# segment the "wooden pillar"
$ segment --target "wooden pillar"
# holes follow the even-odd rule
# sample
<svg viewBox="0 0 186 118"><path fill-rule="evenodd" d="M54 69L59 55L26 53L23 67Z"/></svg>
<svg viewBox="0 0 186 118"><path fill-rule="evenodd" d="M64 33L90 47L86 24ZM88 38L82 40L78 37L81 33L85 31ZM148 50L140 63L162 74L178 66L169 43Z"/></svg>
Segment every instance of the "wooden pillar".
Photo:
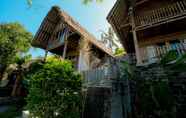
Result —
<svg viewBox="0 0 186 118"><path fill-rule="evenodd" d="M46 62L48 53L48 49L45 50L44 62Z"/></svg>
<svg viewBox="0 0 186 118"><path fill-rule="evenodd" d="M135 49L136 54L137 64L138 65L142 64L142 59L140 53L140 49L139 48L137 36L135 23L134 14L133 7L130 7L129 10L130 22L132 26L132 30L134 43Z"/></svg>
<svg viewBox="0 0 186 118"><path fill-rule="evenodd" d="M66 56L67 47L68 43L67 39L64 44L63 54L62 58L63 57L64 60Z"/></svg>
<svg viewBox="0 0 186 118"><path fill-rule="evenodd" d="M79 52L78 63L78 71L80 72L81 71L81 67L82 55L82 50L80 48Z"/></svg>

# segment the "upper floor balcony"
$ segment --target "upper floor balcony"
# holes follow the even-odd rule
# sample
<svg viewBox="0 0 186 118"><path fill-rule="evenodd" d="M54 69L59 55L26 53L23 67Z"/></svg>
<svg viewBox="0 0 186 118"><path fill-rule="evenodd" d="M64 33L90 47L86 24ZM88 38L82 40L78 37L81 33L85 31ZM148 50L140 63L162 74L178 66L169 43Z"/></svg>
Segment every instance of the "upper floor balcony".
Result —
<svg viewBox="0 0 186 118"><path fill-rule="evenodd" d="M178 57L183 55L186 54L186 43L173 43L175 44L164 45L160 46L156 45L149 46L142 49L141 48L141 53L143 56L142 61L143 59L143 63L150 63L159 62L167 53L171 51L175 51L176 52Z"/></svg>
<svg viewBox="0 0 186 118"><path fill-rule="evenodd" d="M150 26L162 24L178 20L182 19L186 17L186 1L184 0L180 0L182 1L178 1L170 4L163 7L148 11L144 11L143 14L137 15L135 17L136 29L143 29L144 27L148 27Z"/></svg>
<svg viewBox="0 0 186 118"><path fill-rule="evenodd" d="M116 65L107 65L109 66L100 67L95 69L83 71L81 71L81 74L84 80L83 82L84 86L93 87L93 86L96 87L102 86L109 87L111 86L111 82L113 79L117 79L119 76L118 72L119 73L118 69Z"/></svg>

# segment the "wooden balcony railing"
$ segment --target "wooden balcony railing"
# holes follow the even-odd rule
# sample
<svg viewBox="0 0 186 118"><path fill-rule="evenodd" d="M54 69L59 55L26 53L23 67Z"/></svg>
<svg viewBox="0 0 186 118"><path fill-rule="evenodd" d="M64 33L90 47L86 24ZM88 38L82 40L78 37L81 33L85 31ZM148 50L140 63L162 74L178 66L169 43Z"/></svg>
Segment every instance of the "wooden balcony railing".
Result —
<svg viewBox="0 0 186 118"><path fill-rule="evenodd" d="M186 43L178 43L176 44L172 45L174 46L167 46L157 47L156 50L158 59L160 59L167 53L172 50L175 50L176 51L178 55L182 55L186 53Z"/></svg>
<svg viewBox="0 0 186 118"><path fill-rule="evenodd" d="M105 86L109 86L109 80L116 79L118 75L117 72L118 74L117 67L115 66L110 66L106 67L101 67L96 69L84 71L81 72L82 75L84 80L84 84L87 86L101 86L99 85Z"/></svg>
<svg viewBox="0 0 186 118"><path fill-rule="evenodd" d="M186 15L186 1L184 0L180 1L178 1L169 5L168 5L164 7L149 11L143 13L145 14L137 16L135 18L136 27L142 27L146 26L151 25L162 22L167 21L170 19L178 18L182 16Z"/></svg>
<svg viewBox="0 0 186 118"><path fill-rule="evenodd" d="M180 56L184 54L186 54L186 43L177 43L177 44L166 46L160 46L162 47L158 46L154 48L156 49L153 51L151 51L151 57L148 57L147 53L146 56L147 54L147 58L142 61L146 62L152 62L157 61L163 59L161 58L165 56L165 54L166 54L170 51L174 51L172 50L176 51L177 55Z"/></svg>

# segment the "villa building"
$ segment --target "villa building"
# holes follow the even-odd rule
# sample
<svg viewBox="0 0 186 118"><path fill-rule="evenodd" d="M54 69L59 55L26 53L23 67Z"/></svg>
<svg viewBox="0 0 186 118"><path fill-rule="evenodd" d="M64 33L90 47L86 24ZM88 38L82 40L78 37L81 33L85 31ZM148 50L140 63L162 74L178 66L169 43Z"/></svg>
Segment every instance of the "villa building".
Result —
<svg viewBox="0 0 186 118"><path fill-rule="evenodd" d="M135 55L137 62L137 64L152 63L159 61L167 52L171 50L175 50L179 56L186 52L186 0L118 0L108 15L107 19L117 34L125 49L128 55Z"/></svg>
<svg viewBox="0 0 186 118"><path fill-rule="evenodd" d="M38 47L55 54L59 55L64 59L68 59L72 61L76 69L80 71L94 69L102 66L109 62L109 58L113 57L111 49L106 48L104 44L100 42L93 36L83 28L76 22L66 13L59 8L55 6L49 11L47 15L44 19L39 29L32 42L32 46Z"/></svg>

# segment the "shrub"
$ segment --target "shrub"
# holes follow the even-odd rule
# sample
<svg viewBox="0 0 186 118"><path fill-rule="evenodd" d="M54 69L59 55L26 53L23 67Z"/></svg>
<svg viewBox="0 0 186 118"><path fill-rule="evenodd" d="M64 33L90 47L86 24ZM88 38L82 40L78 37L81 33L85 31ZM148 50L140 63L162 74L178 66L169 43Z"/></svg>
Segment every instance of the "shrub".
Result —
<svg viewBox="0 0 186 118"><path fill-rule="evenodd" d="M39 63L34 64L29 73L27 74L26 79L29 80L29 94L26 99L27 100L27 104L26 108L29 110L32 115L41 118L80 118L81 102L81 76L72 68L72 64L70 62L66 61L60 61L56 59L52 58L47 61L47 62L43 64Z"/></svg>
<svg viewBox="0 0 186 118"><path fill-rule="evenodd" d="M175 50L171 50L173 51L170 51L162 58L160 62L162 65L166 65L168 63L177 59L178 55L176 51Z"/></svg>

